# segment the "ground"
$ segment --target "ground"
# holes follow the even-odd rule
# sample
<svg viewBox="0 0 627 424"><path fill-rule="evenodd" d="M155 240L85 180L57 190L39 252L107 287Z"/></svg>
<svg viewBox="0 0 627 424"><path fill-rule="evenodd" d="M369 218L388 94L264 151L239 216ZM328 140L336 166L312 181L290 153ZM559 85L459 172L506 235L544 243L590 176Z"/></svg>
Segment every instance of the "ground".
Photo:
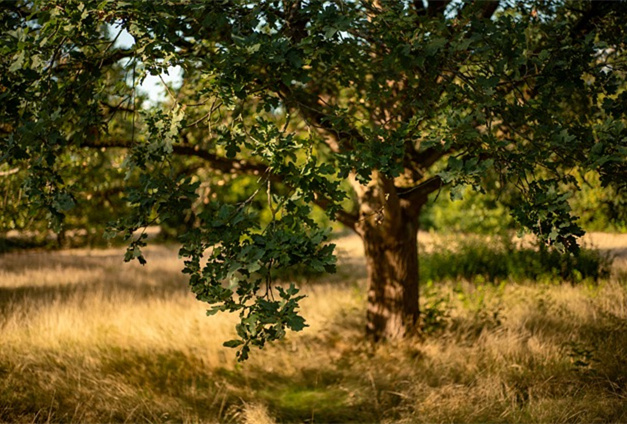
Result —
<svg viewBox="0 0 627 424"><path fill-rule="evenodd" d="M233 335L233 316L205 317L205 307L189 294L174 246L153 246L148 248L148 266L122 263L122 249L23 252L0 255L0 422L281 422L627 422L627 235L590 234L585 241L617 256L611 277L596 283L588 281L573 285L556 281L504 281L497 283L461 279L424 282L422 296L426 334L421 338L401 343L372 346L362 338L365 324L365 273L360 241L352 235L337 239L341 261L338 274L327 277L295 275L309 297L303 302L303 313L311 327L261 351L254 351L249 362L237 364L232 350L220 346ZM421 232L424 255L443 243L439 237Z"/></svg>

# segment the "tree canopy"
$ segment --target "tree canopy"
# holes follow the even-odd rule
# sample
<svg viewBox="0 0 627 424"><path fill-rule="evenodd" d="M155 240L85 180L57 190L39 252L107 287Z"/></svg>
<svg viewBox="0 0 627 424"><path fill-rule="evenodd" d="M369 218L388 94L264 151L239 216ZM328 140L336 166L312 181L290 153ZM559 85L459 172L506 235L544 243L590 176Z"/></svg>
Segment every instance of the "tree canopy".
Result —
<svg viewBox="0 0 627 424"><path fill-rule="evenodd" d="M450 184L454 198L468 185L477 191L515 189L508 203L516 221L552 246L575 252L581 231L568 206L569 193L580 188L576 176L591 172L622 193L627 183L627 146L625 72L625 2L559 1L300 1L200 1L36 0L1 4L0 66L0 177L16 210L44 211L54 230L62 230L65 213L100 196L89 193L117 193L108 210L116 219L106 232L110 236L123 235L129 243L125 259L143 261L144 236L137 231L155 223L177 226L191 288L198 299L211 305L208 314L224 311L239 312L238 339L229 342L246 359L251 345L261 346L307 324L298 313L298 288L273 286L276 271L298 265L318 271L334 271L333 245L327 243L328 232L311 217L314 206L363 236L370 275L368 331L376 339L411 334L419 319L416 247L418 216L429 195ZM174 65L183 68L182 87L170 88L165 104L145 106L136 89L147 74L160 75ZM115 41L126 30L135 42L126 48ZM224 190L240 180L239 192Z"/></svg>

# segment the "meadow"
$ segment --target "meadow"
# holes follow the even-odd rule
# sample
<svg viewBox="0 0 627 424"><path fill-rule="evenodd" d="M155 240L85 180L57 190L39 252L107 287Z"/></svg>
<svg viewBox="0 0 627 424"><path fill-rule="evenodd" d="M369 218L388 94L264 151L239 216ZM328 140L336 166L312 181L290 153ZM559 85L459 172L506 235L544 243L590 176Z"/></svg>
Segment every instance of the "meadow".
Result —
<svg viewBox="0 0 627 424"><path fill-rule="evenodd" d="M260 351L253 351L249 361L237 364L233 350L221 346L233 335L234 316L205 317L205 308L188 290L175 247L166 245L149 246L146 267L122 263L123 249L10 252L0 257L0 422L224 422L261 424L275 422L391 422L399 423L490 422L627 422L627 236L591 236L594 243L618 256L609 275L564 283L559 274L535 278L525 274L470 277L464 274L440 277L431 270L445 259L456 265L464 262L452 254L442 260L437 239L421 233L424 274L421 300L424 311L424 336L410 341L373 346L362 338L365 325L365 271L359 243L355 236L338 239L341 263L337 274L329 276L297 276L308 297L301 306L310 327Z"/></svg>

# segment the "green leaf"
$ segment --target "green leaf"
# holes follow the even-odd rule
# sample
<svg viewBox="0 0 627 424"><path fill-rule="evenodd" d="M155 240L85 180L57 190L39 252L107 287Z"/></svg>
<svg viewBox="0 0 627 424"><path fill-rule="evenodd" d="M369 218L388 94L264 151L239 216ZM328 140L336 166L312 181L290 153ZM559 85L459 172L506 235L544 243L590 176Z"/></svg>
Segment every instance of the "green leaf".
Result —
<svg viewBox="0 0 627 424"><path fill-rule="evenodd" d="M338 29L334 27L328 27L325 32L324 34L325 38L330 39L338 32Z"/></svg>
<svg viewBox="0 0 627 424"><path fill-rule="evenodd" d="M13 62L9 68L9 72L13 73L21 69L23 66L25 58L25 52L23 51L19 51L13 58Z"/></svg>
<svg viewBox="0 0 627 424"><path fill-rule="evenodd" d="M245 343L242 340L238 339L233 339L235 340L230 340L223 343L223 346L230 348L235 348Z"/></svg>
<svg viewBox="0 0 627 424"><path fill-rule="evenodd" d="M288 316L287 323L288 327L294 331L300 331L304 329L304 328L308 326L305 322L305 319L302 317L297 315L293 315L289 317Z"/></svg>

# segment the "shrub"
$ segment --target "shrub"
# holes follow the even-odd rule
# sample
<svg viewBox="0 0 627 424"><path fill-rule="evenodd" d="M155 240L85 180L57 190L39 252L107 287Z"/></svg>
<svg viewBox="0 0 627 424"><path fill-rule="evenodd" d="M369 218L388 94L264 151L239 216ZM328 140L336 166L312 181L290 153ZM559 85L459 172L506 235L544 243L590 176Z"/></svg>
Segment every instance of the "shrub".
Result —
<svg viewBox="0 0 627 424"><path fill-rule="evenodd" d="M495 282L507 280L518 281L526 280L543 281L551 281L558 280L573 283L584 281L596 281L609 277L612 259L596 250L582 248L577 254L563 254L556 250L541 246L522 247L513 242L508 236L502 236L491 240L484 237L465 236L462 240L452 242L447 238L436 244L431 252L420 254L421 280L426 281L436 281L450 279L462 279Z"/></svg>

